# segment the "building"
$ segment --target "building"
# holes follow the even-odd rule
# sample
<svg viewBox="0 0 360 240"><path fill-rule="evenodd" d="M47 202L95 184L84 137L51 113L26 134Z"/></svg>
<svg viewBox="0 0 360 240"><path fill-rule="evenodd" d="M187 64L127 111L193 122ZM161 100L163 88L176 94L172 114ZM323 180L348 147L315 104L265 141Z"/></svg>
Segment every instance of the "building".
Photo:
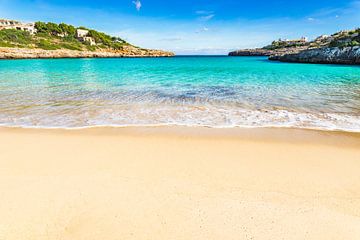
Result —
<svg viewBox="0 0 360 240"><path fill-rule="evenodd" d="M82 29L77 29L76 36L78 38L82 38L87 36L89 32L88 30Z"/></svg>
<svg viewBox="0 0 360 240"><path fill-rule="evenodd" d="M95 39L91 37L88 36L89 31L84 29L77 29L76 36L78 40L82 42L86 42L90 44L91 46L96 45Z"/></svg>
<svg viewBox="0 0 360 240"><path fill-rule="evenodd" d="M331 36L327 35L322 35L318 37L313 41L318 42L331 41L333 38Z"/></svg>
<svg viewBox="0 0 360 240"><path fill-rule="evenodd" d="M300 42L306 43L307 41L308 43L308 38L306 37L301 37Z"/></svg>
<svg viewBox="0 0 360 240"><path fill-rule="evenodd" d="M95 38L89 37L83 37L83 41L86 42L87 42L92 46L96 45L96 43L94 39Z"/></svg>
<svg viewBox="0 0 360 240"><path fill-rule="evenodd" d="M293 40L285 39L281 39L281 38L277 41L276 41L272 44L288 45L292 45L303 44L308 42L308 38L306 37L301 37L303 38Z"/></svg>
<svg viewBox="0 0 360 240"><path fill-rule="evenodd" d="M35 23L24 23L17 21L12 20L0 19L0 30L5 29L15 29L29 32L31 34L35 34L36 32Z"/></svg>
<svg viewBox="0 0 360 240"><path fill-rule="evenodd" d="M0 19L0 28L6 27L9 26L13 26L19 24L20 24L20 22L12 20Z"/></svg>

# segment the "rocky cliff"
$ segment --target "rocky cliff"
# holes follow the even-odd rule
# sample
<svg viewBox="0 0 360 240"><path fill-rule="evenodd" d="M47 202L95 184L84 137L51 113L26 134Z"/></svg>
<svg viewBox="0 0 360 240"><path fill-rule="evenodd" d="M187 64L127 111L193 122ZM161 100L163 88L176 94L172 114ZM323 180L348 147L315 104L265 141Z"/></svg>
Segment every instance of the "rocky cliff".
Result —
<svg viewBox="0 0 360 240"><path fill-rule="evenodd" d="M270 56L269 60L276 60L286 62L312 63L320 63L343 64L360 64L360 46L353 47L349 47L341 48L337 47L329 48L324 48L310 49L302 51L296 54L289 54L274 56Z"/></svg>
<svg viewBox="0 0 360 240"><path fill-rule="evenodd" d="M279 55L299 53L301 51L305 50L309 48L308 46L301 46L297 47L292 47L273 49L260 48L252 49L246 49L234 51L229 53L229 56L277 56Z"/></svg>

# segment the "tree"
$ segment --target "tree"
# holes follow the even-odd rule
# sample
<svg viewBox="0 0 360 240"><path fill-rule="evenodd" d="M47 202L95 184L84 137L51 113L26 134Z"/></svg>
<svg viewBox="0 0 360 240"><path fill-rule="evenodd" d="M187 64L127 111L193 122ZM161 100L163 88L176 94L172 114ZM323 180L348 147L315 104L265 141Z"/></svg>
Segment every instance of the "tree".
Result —
<svg viewBox="0 0 360 240"><path fill-rule="evenodd" d="M35 25L35 27L38 32L47 33L48 31L47 26L45 22L36 22Z"/></svg>
<svg viewBox="0 0 360 240"><path fill-rule="evenodd" d="M76 28L74 26L63 23L61 23L60 25L59 23L59 27L61 31L61 32L69 36L75 36L76 30Z"/></svg>
<svg viewBox="0 0 360 240"><path fill-rule="evenodd" d="M48 32L49 33L53 35L61 34L62 32L62 31L58 24L49 22L46 24Z"/></svg>

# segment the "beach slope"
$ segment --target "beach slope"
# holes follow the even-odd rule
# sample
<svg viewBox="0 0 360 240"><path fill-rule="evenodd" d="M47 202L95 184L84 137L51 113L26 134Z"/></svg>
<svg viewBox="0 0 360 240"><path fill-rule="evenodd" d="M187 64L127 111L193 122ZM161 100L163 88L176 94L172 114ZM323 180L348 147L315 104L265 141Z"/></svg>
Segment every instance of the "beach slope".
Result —
<svg viewBox="0 0 360 240"><path fill-rule="evenodd" d="M137 239L311 239L360 239L360 139L358 135L352 134L280 129L252 129L248 130L187 128L128 128L118 129L104 128L81 130L50 130L3 128L0 133L0 239L12 240L27 239L89 239Z"/></svg>

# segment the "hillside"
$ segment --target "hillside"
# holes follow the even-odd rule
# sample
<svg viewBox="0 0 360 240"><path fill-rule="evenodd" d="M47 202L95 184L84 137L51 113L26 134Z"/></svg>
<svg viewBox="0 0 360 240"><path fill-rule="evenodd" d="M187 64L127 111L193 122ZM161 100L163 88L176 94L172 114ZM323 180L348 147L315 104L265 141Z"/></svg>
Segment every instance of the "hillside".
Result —
<svg viewBox="0 0 360 240"><path fill-rule="evenodd" d="M136 57L147 56L172 56L173 53L156 50L150 50L137 47L132 45L119 37L114 37L101 32L83 27L77 27L63 23L59 24L48 22L38 22L30 24L25 24L17 21L7 20L0 20L0 58L22 58L23 52L27 53L23 58L34 57L58 57L60 52L62 57L123 57L132 56Z"/></svg>
<svg viewBox="0 0 360 240"><path fill-rule="evenodd" d="M348 31L341 31L331 35L332 36L323 35L318 37L312 41L307 41L305 37L295 40L283 40L281 39L274 41L269 45L262 48L237 50L229 53L229 56L269 56L269 60L288 62L315 63L338 64L360 64L360 28Z"/></svg>
<svg viewBox="0 0 360 240"><path fill-rule="evenodd" d="M305 38L294 40L283 40L281 39L274 41L269 45L262 48L250 49L246 49L234 51L229 53L230 56L279 56L287 54L295 54L305 50L311 49L324 48L338 48L353 47L360 46L360 28L355 30L345 31L341 31L336 33L329 36L325 35L320 36L313 40L309 41Z"/></svg>

